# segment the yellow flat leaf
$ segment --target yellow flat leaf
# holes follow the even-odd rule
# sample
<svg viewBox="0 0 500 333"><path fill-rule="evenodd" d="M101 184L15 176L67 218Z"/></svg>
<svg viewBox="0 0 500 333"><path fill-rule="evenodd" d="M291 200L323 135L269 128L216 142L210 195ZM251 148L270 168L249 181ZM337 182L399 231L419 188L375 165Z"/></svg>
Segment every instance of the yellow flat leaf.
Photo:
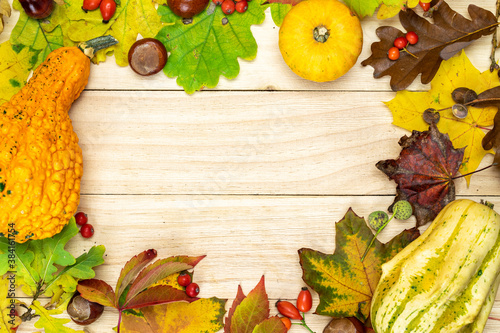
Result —
<svg viewBox="0 0 500 333"><path fill-rule="evenodd" d="M494 154L493 150L485 151L482 147L481 141L485 135L485 128L492 126L494 117L497 111L495 107L478 108L470 107L467 117L461 120L452 115L451 106L455 104L451 96L454 89L461 87L466 87L473 90L478 94L486 90L500 85L496 72L492 73L488 70L481 73L474 67L463 50L459 55L453 57L446 61L443 61L435 77L431 82L431 89L426 92L419 92L401 91L397 93L395 98L386 103L393 115L393 124L411 131L413 130L424 131L430 126L424 121L422 116L424 111L429 108L440 110L440 119L437 125L440 132L448 134L455 148L465 148L464 159L459 171L462 175L476 170L484 156L489 153ZM467 185L470 181L470 176L466 176Z"/></svg>

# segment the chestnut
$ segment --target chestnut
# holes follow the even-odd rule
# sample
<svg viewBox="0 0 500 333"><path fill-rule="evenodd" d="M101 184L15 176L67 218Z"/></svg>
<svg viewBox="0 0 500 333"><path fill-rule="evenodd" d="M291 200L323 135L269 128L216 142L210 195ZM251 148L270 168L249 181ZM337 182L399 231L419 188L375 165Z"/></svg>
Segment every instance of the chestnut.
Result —
<svg viewBox="0 0 500 333"><path fill-rule="evenodd" d="M202 12L209 4L209 0L168 0L167 2L168 6L173 13L178 16L182 18L191 18L196 15Z"/></svg>
<svg viewBox="0 0 500 333"><path fill-rule="evenodd" d="M49 16L53 12L55 4L53 0L19 0L19 1L27 15L32 18L37 19L43 19Z"/></svg>
<svg viewBox="0 0 500 333"><path fill-rule="evenodd" d="M168 57L167 51L164 45L159 40L152 38L145 38L137 41L133 44L128 53L128 58L129 64L133 71L140 75L146 76L155 74L162 70L166 64Z"/></svg>
<svg viewBox="0 0 500 333"><path fill-rule="evenodd" d="M93 302L88 301L76 292L68 304L67 308L67 312L72 320L77 324L82 325L88 325L92 323L98 319L102 314L104 309L103 305Z"/></svg>

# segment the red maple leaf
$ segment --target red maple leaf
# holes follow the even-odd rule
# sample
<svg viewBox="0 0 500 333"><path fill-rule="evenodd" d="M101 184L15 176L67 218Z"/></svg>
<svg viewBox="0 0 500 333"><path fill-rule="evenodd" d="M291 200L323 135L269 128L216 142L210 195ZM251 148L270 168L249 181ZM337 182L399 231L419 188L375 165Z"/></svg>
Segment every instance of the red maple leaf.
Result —
<svg viewBox="0 0 500 333"><path fill-rule="evenodd" d="M406 136L402 137L399 142L402 150L398 159L380 161L376 164L377 168L383 172L397 183L397 194L393 204L389 208L391 212L394 203L400 200L407 200L412 204L418 227L432 221L444 206L455 199L455 186L453 181L462 162L465 148L455 149L452 144L448 135L440 132L435 125L431 125L428 131L414 131L410 137Z"/></svg>

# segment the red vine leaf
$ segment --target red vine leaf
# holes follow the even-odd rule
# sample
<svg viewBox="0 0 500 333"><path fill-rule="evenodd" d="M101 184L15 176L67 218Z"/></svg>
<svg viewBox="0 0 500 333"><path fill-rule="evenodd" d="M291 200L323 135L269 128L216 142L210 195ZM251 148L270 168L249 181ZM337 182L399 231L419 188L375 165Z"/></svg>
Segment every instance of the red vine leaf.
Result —
<svg viewBox="0 0 500 333"><path fill-rule="evenodd" d="M440 132L435 125L431 125L429 130L424 132L414 131L410 137L405 136L401 138L399 143L402 148L399 158L381 161L376 164L377 168L383 172L397 183L397 194L394 202L401 200L407 200L412 204L417 222L417 227L432 221L444 206L455 199L455 188L453 180L458 172L463 159L465 148L455 149L452 144L448 135ZM392 204L389 209L392 213Z"/></svg>
<svg viewBox="0 0 500 333"><path fill-rule="evenodd" d="M439 68L442 61L450 58L478 38L492 34L495 30L498 23L494 14L473 4L469 5L468 10L471 20L467 19L450 8L446 2L442 1L433 12L433 18L434 24L416 14L414 10L408 9L399 13L400 22L406 31L415 31L419 37L418 42L407 47L408 52L403 51L398 59L394 61L388 58L387 53L396 38L406 34L393 26L384 26L377 28L376 33L380 40L371 45L372 55L362 62L362 66L371 65L374 69L374 77L379 78L387 75L391 76L390 84L393 91L398 91L406 89L420 73L422 83L427 84L432 80ZM436 5L438 0L434 0L431 5Z"/></svg>

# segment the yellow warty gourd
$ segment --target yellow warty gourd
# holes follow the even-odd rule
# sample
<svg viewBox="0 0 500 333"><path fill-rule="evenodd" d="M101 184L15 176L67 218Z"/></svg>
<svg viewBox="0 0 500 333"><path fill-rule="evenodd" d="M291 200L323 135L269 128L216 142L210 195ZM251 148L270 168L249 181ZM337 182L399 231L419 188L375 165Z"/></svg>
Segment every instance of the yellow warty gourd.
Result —
<svg viewBox="0 0 500 333"><path fill-rule="evenodd" d="M23 242L29 239L41 239L53 236L65 226L76 211L80 197L80 182L83 172L82 151L78 144L78 137L74 131L68 112L72 104L86 86L90 70L90 59L77 47L63 47L50 53L47 59L35 71L29 83L8 101L0 106L0 234L10 238L14 237L16 242Z"/></svg>

